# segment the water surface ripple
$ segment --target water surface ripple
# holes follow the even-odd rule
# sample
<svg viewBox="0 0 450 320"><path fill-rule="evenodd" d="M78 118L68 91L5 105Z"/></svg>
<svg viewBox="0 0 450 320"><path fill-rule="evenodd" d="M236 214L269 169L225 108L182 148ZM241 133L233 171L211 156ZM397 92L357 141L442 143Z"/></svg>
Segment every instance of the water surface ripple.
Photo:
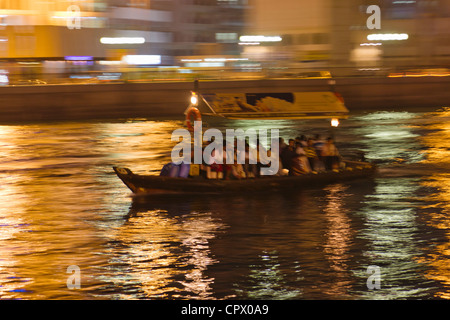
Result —
<svg viewBox="0 0 450 320"><path fill-rule="evenodd" d="M6 299L450 299L450 110L442 109L437 111L367 112L354 115L331 133L325 121L246 121L209 120L208 126L216 128L278 128L284 138L316 134L335 135L338 146L347 157L353 157L363 150L368 160L378 163L380 169L377 177L371 180L332 184L321 188L249 195L132 199L130 192L112 172L112 165L126 166L139 173L156 173L170 158L172 131L183 125L183 119L144 119L110 122L66 122L0 126L0 298ZM68 289L68 266L78 266L81 273L80 289ZM368 290L368 266L380 267L380 289Z"/></svg>

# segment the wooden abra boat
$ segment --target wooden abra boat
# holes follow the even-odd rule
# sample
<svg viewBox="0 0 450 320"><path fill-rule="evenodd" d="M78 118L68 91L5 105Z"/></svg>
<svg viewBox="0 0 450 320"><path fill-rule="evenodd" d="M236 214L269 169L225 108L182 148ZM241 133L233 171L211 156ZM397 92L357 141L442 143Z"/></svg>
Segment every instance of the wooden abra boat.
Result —
<svg viewBox="0 0 450 320"><path fill-rule="evenodd" d="M185 112L187 128L191 131L195 131L190 118L194 115L194 121L201 121L200 106L199 104L202 100L209 110L205 115L234 119L331 119L331 125L336 127L339 123L338 119L348 118L348 110L345 106L342 98L339 94L332 92L300 92L278 93L245 93L199 94L192 91L191 102ZM345 170L306 174L298 176L266 176L239 180L207 179L199 177L179 178L136 174L127 168L114 167L115 173L134 194L182 194L186 195L199 194L221 194L242 192L246 193L268 191L279 189L296 189L373 176L376 170L375 165L365 162L345 161Z"/></svg>
<svg viewBox="0 0 450 320"><path fill-rule="evenodd" d="M146 175L134 174L129 168L113 167L116 174L131 191L136 194L146 194L150 195L163 194L183 194L187 195L198 194L221 194L241 192L257 192L293 188L305 188L324 185L336 182L370 177L374 175L376 171L376 167L372 164L364 162L345 161L347 167L338 171L333 171L317 173L311 173L298 176L265 176L258 178L253 178L237 180L229 180L207 179L198 177L180 178L176 178L164 176Z"/></svg>

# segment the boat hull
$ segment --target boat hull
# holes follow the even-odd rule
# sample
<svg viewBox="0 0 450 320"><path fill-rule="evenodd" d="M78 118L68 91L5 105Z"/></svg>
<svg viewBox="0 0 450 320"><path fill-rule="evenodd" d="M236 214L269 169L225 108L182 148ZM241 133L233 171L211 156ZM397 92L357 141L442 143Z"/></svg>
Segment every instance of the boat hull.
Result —
<svg viewBox="0 0 450 320"><path fill-rule="evenodd" d="M377 169L374 165L367 163L360 163L354 162L344 170L319 173L313 173L296 176L265 176L255 179L229 180L204 179L200 178L178 178L135 174L129 168L113 167L116 174L131 191L136 194L158 195L167 194L216 194L248 192L257 192L282 189L297 188L308 188L343 181L373 177Z"/></svg>

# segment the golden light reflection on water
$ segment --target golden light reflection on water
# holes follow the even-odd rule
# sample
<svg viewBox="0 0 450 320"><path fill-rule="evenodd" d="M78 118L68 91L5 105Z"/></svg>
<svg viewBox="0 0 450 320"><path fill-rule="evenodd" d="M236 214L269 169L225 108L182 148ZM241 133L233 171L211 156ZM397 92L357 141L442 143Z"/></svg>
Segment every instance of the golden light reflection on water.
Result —
<svg viewBox="0 0 450 320"><path fill-rule="evenodd" d="M29 250L31 245L26 243L17 243L15 240L20 233L24 231L23 228L28 229L27 224L23 219L23 215L27 201L26 197L22 196L23 192L23 187L21 187L21 179L17 177L13 177L1 172L0 177L0 202L2 205L0 207L0 298L5 299L10 299L14 297L16 293L26 290L22 288L27 285L31 279L25 277L18 272L15 268L19 260L14 253L19 246L22 249ZM0 158L5 159L9 159L14 152L16 145L9 140L16 134L17 127L0 126Z"/></svg>
<svg viewBox="0 0 450 320"><path fill-rule="evenodd" d="M427 127L432 131L421 138L422 142L427 148L425 162L431 164L437 168L435 173L423 180L421 184L425 187L430 188L430 191L425 198L427 204L422 207L428 224L433 227L444 232L447 241L432 247L426 256L420 258L419 261L431 267L426 274L428 278L438 281L443 284L446 288L450 288L450 185L450 174L448 173L450 154L450 109L443 109L433 115L438 119ZM436 292L437 298L450 299L450 291L443 290Z"/></svg>
<svg viewBox="0 0 450 320"><path fill-rule="evenodd" d="M17 194L21 193L17 185L10 188L5 187L5 182L0 187L0 203L3 203L0 207L0 298L7 299L13 297L16 290L21 290L22 288L29 279L20 279L19 275L14 268L17 262L17 260L14 255L15 245L11 242L22 229L24 222L21 218L21 213L16 210L16 202L10 200L15 198ZM1 181L5 181L9 180L10 184L14 180L2 174L0 177ZM16 200L19 202L25 200L20 198Z"/></svg>
<svg viewBox="0 0 450 320"><path fill-rule="evenodd" d="M158 143L167 143L174 122L137 122L104 124L100 123L67 123L17 126L0 126L0 174L2 178L0 189L0 200L3 204L0 208L0 298L53 298L69 297L76 299L87 297L87 290L70 291L66 285L68 265L77 265L81 268L82 283L85 289L102 285L98 272L107 262L105 255L92 255L103 246L103 236L110 231L102 226L102 219L109 219L115 204L127 200L125 193L120 193L111 186L122 187L120 181L111 176L103 175L111 170L111 166L131 162L139 162L143 170L154 169L151 164L165 158L159 153L165 149ZM97 214L103 211L104 216Z"/></svg>
<svg viewBox="0 0 450 320"><path fill-rule="evenodd" d="M0 280L3 290L10 292L1 294L5 298L55 298L59 296L68 294L74 297L84 297L84 292L70 292L65 288L67 276L66 271L70 265L77 265L85 272L98 264L102 263L101 259L92 256L90 251L101 243L97 237L95 227L88 221L92 218L89 212L75 212L75 208L79 205L94 206L96 202L88 199L81 201L77 198L68 201L73 194L73 186L51 182L46 183L41 179L31 176L23 175L21 180L17 179L16 184L8 187L9 191L19 187L22 191L15 191L13 196L7 193L0 193L0 201L10 204L2 209L3 220L9 220L8 225L3 225L2 229L10 231L10 237L0 241L2 256L7 258L0 262L1 268L7 266L10 274L14 274L15 283L18 287L14 289L4 285L9 280L5 279ZM91 285L96 281L88 277L83 277L83 283L87 286ZM18 228L17 233L11 231Z"/></svg>
<svg viewBox="0 0 450 320"><path fill-rule="evenodd" d="M426 129L430 131L420 139L427 148L424 152L425 156L424 163L429 163L435 165L442 165L446 167L449 167L450 151L450 108L446 108L432 114L433 118L433 122L427 125Z"/></svg>
<svg viewBox="0 0 450 320"><path fill-rule="evenodd" d="M114 266L114 272L103 276L104 281L113 281L117 286L125 288L123 297L127 297L127 288L134 282L139 292L130 291L128 298L144 297L161 299L174 298L207 299L212 297L213 293L211 286L214 282L214 278L208 277L205 273L209 266L217 262L211 255L209 241L215 237L222 227L221 223L212 218L209 213L193 213L180 217L169 216L163 209L153 211L145 211L129 218L127 222L117 230L112 237L113 243L111 251L112 260L110 264Z"/></svg>
<svg viewBox="0 0 450 320"><path fill-rule="evenodd" d="M217 231L223 227L221 223L213 220L209 214L204 215L194 214L183 221L182 227L184 231L182 234L182 245L188 249L188 258L187 263L194 267L185 276L186 280L181 282L185 287L186 290L192 294L188 298L194 298L205 299L213 296L211 285L214 281L214 278L205 276L205 272L210 265L217 262L211 255L212 254L209 247L209 241L215 237Z"/></svg>
<svg viewBox="0 0 450 320"><path fill-rule="evenodd" d="M324 199L326 203L324 210L325 216L328 223L328 228L325 233L324 253L326 258L330 263L330 267L335 276L335 280L326 288L324 288L324 293L333 296L338 296L342 298L349 294L349 290L352 282L349 275L349 267L348 263L351 259L350 251L350 247L352 243L353 233L351 225L351 221L348 216L349 212L345 205L345 199L351 195L345 190L349 187L341 184L335 184L324 189L327 193Z"/></svg>
<svg viewBox="0 0 450 320"><path fill-rule="evenodd" d="M117 165L121 164L131 168L137 173L155 173L159 171L166 162L170 161L170 152L175 143L171 141L171 136L173 131L180 128L180 123L175 121L135 121L137 122L117 123L107 123L99 124L98 130L101 143L98 147L100 151L108 157L108 160Z"/></svg>
<svg viewBox="0 0 450 320"><path fill-rule="evenodd" d="M427 223L434 228L441 230L445 233L446 241L429 248L429 252L424 256L418 259L420 262L432 267L425 273L428 278L438 281L443 284L445 288L450 288L450 201L450 174L436 174L422 183L424 186L434 188L436 192L427 196L426 200L433 204L422 206ZM450 299L450 292L448 289L436 292L436 297L444 299Z"/></svg>
<svg viewBox="0 0 450 320"><path fill-rule="evenodd" d="M175 220L170 218L162 212L146 212L145 217L139 216L131 218L113 234L112 238L115 244L111 248L112 259L109 264L112 268L113 274L107 274L104 276L105 280L111 281L117 286L128 286L132 283L136 283L136 287L143 291L143 294L148 297L152 297L167 298L167 288L177 273L177 269L172 267L177 263L177 258L170 251L170 243L175 242L179 242L178 235L180 229ZM177 287L169 288L174 291L178 291ZM133 268L131 267L138 264L139 268Z"/></svg>
<svg viewBox="0 0 450 320"><path fill-rule="evenodd" d="M0 208L0 298L56 299L113 298L125 299L148 298L175 298L214 299L218 290L223 297L288 299L302 297L350 298L355 295L365 298L386 297L386 293L354 292L355 282L366 276L351 276L356 264L361 263L360 254L367 260L386 263L392 281L408 282L404 277L416 272L415 258L420 245L414 242L417 226L417 212L408 197L416 197L418 179L379 179L375 191L348 189L348 185L334 185L320 191L320 200L305 192L292 198L276 197L271 200L262 197L251 200L241 194L241 202L213 199L201 202L203 210L188 208L180 210L182 203L176 203L176 210L149 209L125 217L130 205L130 192L110 170L113 165L127 166L137 172L156 173L170 158L172 130L180 128L181 121L128 121L113 123L69 123L0 127L0 200L4 204ZM364 133L368 149L392 157L404 144L404 155L413 161L418 161L416 144L419 136L407 122L419 120L409 112L388 124L388 129L399 134L391 142L386 135L371 134L378 128L357 127ZM450 195L450 178L445 171L436 171L421 183L434 191L426 199L425 218L430 227L442 231L449 240L448 200ZM427 126L428 132L420 139L426 147L422 157L431 164L446 167L448 150L447 137L449 128L442 114ZM448 242L440 242L435 246L431 246L421 262L430 267L426 276L444 285L436 296L448 298L449 277ZM78 265L82 272L82 290L72 291L66 287L68 265ZM400 298L414 296L415 289L404 286L387 297ZM296 125L289 122L279 123L285 132L298 133ZM364 226L354 227L355 216L364 220ZM217 236L229 228L233 230L225 237ZM239 263L239 268L230 268L230 263ZM243 271L244 275L239 278L234 273ZM395 121L404 124L397 130Z"/></svg>

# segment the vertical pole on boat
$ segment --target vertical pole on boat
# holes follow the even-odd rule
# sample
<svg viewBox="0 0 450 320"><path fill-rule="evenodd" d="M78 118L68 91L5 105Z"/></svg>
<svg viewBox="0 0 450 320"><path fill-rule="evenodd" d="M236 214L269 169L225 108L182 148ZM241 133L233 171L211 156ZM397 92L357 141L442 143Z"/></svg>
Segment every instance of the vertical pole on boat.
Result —
<svg viewBox="0 0 450 320"><path fill-rule="evenodd" d="M339 120L338 118L334 118L332 119L331 120L330 136L335 142L335 128L337 128L339 124Z"/></svg>
<svg viewBox="0 0 450 320"><path fill-rule="evenodd" d="M198 93L199 86L199 82L197 78L194 80L194 92Z"/></svg>
<svg viewBox="0 0 450 320"><path fill-rule="evenodd" d="M336 142L335 139L335 131L333 126L332 125L329 129L329 133L328 136L332 138L334 142Z"/></svg>

